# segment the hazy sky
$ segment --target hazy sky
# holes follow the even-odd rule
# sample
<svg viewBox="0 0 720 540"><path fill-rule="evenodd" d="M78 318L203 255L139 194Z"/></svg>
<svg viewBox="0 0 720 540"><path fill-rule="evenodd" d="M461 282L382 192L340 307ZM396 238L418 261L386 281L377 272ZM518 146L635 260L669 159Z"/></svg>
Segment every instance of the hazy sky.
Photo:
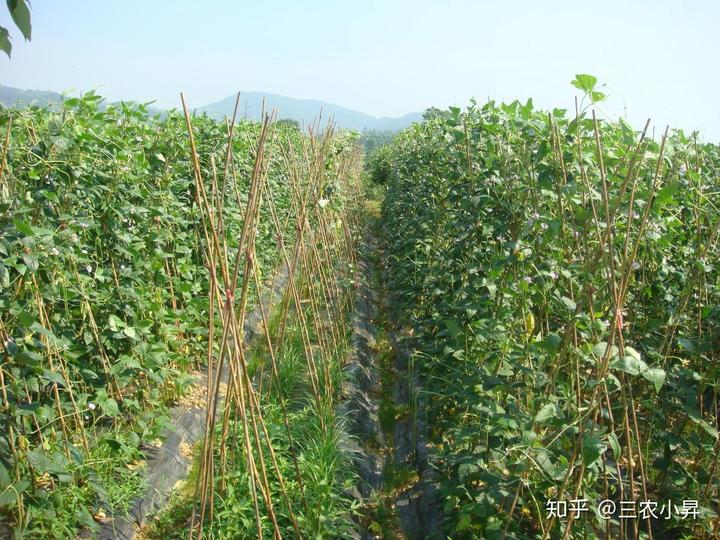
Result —
<svg viewBox="0 0 720 540"><path fill-rule="evenodd" d="M611 116L625 114L637 126L650 116L656 124L700 130L706 140L720 141L720 0L603 0L599 1L507 0L495 1L467 0L303 1L91 0L32 0L33 41L25 44L13 27L14 51L11 61L0 53L0 84L24 88L60 91L94 89L111 99L157 100L159 107L179 106L178 92L185 91L192 106L202 106L240 90L273 92L299 98L320 99L379 116L395 116L432 106L463 105L473 96L484 102L489 97L500 100L532 98L540 106L571 108L576 91L569 83L575 73L591 73L605 83L612 98L601 108ZM8 26L8 17L2 5L0 25Z"/></svg>

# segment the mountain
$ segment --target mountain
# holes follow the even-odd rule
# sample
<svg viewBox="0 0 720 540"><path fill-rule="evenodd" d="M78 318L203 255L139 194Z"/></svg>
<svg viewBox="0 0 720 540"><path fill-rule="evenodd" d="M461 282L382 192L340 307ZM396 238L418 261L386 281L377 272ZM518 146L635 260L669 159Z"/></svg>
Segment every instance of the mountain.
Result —
<svg viewBox="0 0 720 540"><path fill-rule="evenodd" d="M313 123L321 112L323 118L333 117L338 128L364 130L400 130L415 122L422 120L422 113L412 113L399 117L375 117L371 115L337 105L315 100L297 99L275 94L258 92L241 92L238 116L256 120L260 119L264 98L266 111L277 109L278 118L295 120L307 126ZM232 117L235 104L236 96L232 95L220 101L198 108L196 112L204 112L220 120L225 116Z"/></svg>
<svg viewBox="0 0 720 540"><path fill-rule="evenodd" d="M403 129L412 123L422 121L422 113L410 113L400 117L377 117L337 105L315 100L297 99L275 94L259 92L242 92L237 116L259 121L264 99L267 112L276 107L279 119L293 119L307 126L311 125L321 113L324 120L332 116L337 127L346 129L388 131L394 131ZM8 107L25 107L31 105L44 106L62 101L62 94L48 91L24 90L0 85L0 103ZM232 116L236 98L234 95L195 110L200 113L204 112L218 119ZM149 111L154 114L163 112L150 106Z"/></svg>
<svg viewBox="0 0 720 540"><path fill-rule="evenodd" d="M50 104L62 101L62 95L58 93L49 91L25 90L0 85L0 103L8 107L24 107L32 105L37 105L43 107Z"/></svg>

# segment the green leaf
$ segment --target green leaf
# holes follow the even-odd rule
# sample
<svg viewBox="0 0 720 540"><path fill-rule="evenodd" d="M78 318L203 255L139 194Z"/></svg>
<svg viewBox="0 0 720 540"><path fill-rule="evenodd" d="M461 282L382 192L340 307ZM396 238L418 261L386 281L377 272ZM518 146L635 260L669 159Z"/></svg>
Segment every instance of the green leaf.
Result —
<svg viewBox="0 0 720 540"><path fill-rule="evenodd" d="M657 368L651 368L642 372L642 376L649 381L653 383L657 392L659 392L663 385L665 381L666 377L666 373L663 369Z"/></svg>
<svg viewBox="0 0 720 540"><path fill-rule="evenodd" d="M642 359L631 355L627 355L613 361L610 365L611 368L620 370L631 375L636 376L648 371L648 367Z"/></svg>
<svg viewBox="0 0 720 540"><path fill-rule="evenodd" d="M0 464L0 487L6 486L10 484L11 483L11 479L8 471L5 467L1 461Z"/></svg>
<svg viewBox="0 0 720 540"><path fill-rule="evenodd" d="M599 438L591 435L585 435L583 438L582 455L583 453L583 462L587 468L588 467L598 461L607 447Z"/></svg>
<svg viewBox="0 0 720 540"><path fill-rule="evenodd" d="M13 219L13 223L15 226L16 230L23 234L27 236L34 236L35 232L32 226L26 223L19 220Z"/></svg>
<svg viewBox="0 0 720 540"><path fill-rule="evenodd" d="M104 414L111 417L117 416L119 413L119 408L117 402L112 398L108 398L104 400L98 402Z"/></svg>
<svg viewBox="0 0 720 540"><path fill-rule="evenodd" d="M128 337L132 339L136 339L137 335L135 329L132 327L126 327L123 329L123 333Z"/></svg>
<svg viewBox="0 0 720 540"><path fill-rule="evenodd" d="M30 465L36 469L40 473L50 472L53 468L53 464L42 448L36 448L26 452L25 456Z"/></svg>
<svg viewBox="0 0 720 540"><path fill-rule="evenodd" d="M3 27L0 27L0 50L6 53L8 57L11 57L12 45L9 37L9 33L7 29Z"/></svg>
<svg viewBox="0 0 720 540"><path fill-rule="evenodd" d="M44 370L42 377L42 379L46 381L51 384L57 384L62 386L66 386L66 382L64 378L61 374L48 370Z"/></svg>
<svg viewBox="0 0 720 540"><path fill-rule="evenodd" d="M592 352L599 358L604 358L608 347L608 342L600 342L593 347ZM614 344L610 349L609 353L609 357L612 358L617 357L619 350Z"/></svg>
<svg viewBox="0 0 720 540"><path fill-rule="evenodd" d="M121 319L114 315L110 315L108 318L108 326L113 332L117 332L120 328L124 328L126 325Z"/></svg>
<svg viewBox="0 0 720 540"><path fill-rule="evenodd" d="M678 182L672 182L664 187L659 191L655 197L654 202L655 206L658 208L674 202L673 196L678 190L679 186Z"/></svg>
<svg viewBox="0 0 720 540"><path fill-rule="evenodd" d="M689 339L680 337L677 340L678 344L685 350L690 353L694 353L697 352L697 346L695 342Z"/></svg>
<svg viewBox="0 0 720 540"><path fill-rule="evenodd" d="M32 28L31 25L31 17L29 8L25 0L7 0L7 5L13 20L22 33L26 40L30 40Z"/></svg>
<svg viewBox="0 0 720 540"><path fill-rule="evenodd" d="M586 93L592 92L597 82L597 78L591 75L587 74L576 74L576 78L571 82L572 85Z"/></svg>
<svg viewBox="0 0 720 540"><path fill-rule="evenodd" d="M563 296L561 300L565 306L566 307L571 311L574 312L576 309L576 303L571 299L567 297Z"/></svg>
<svg viewBox="0 0 720 540"><path fill-rule="evenodd" d="M614 459L617 461L621 456L622 452L619 440L617 436L613 433L609 433L607 437L608 438L608 442L612 450L614 455Z"/></svg>
<svg viewBox="0 0 720 540"><path fill-rule="evenodd" d="M537 343L539 347L549 352L555 352L559 349L562 342L562 338L557 334L549 333L543 340Z"/></svg>
<svg viewBox="0 0 720 540"><path fill-rule="evenodd" d="M0 508L4 507L11 508L16 505L21 494L30 486L30 481L22 479L17 482L3 489L0 493Z"/></svg>
<svg viewBox="0 0 720 540"><path fill-rule="evenodd" d="M5 266L1 263L0 264L0 287L3 288L9 288L10 284L9 273Z"/></svg>
<svg viewBox="0 0 720 540"><path fill-rule="evenodd" d="M556 417L557 413L556 405L553 403L548 403L543 406L538 412L535 417L534 421L537 423L542 423L551 418Z"/></svg>

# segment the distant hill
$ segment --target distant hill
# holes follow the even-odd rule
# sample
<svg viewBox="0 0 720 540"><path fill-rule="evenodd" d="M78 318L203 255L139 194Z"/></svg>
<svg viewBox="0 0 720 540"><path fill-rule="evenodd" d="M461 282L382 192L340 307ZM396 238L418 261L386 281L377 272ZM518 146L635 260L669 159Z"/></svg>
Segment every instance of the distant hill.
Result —
<svg viewBox="0 0 720 540"><path fill-rule="evenodd" d="M0 85L0 104L4 105L9 108L22 108L35 105L42 107L62 102L63 100L63 95L56 92L48 91L26 90ZM147 112L152 115L158 114L163 115L167 111L151 106L146 106ZM119 102L108 102L103 99L98 105L99 110L104 110L108 106L118 103Z"/></svg>
<svg viewBox="0 0 720 540"><path fill-rule="evenodd" d="M8 107L26 107L32 105L37 105L43 107L50 104L62 101L62 95L58 93L49 91L25 90L0 85L0 103Z"/></svg>
<svg viewBox="0 0 720 540"><path fill-rule="evenodd" d="M391 131L403 129L411 124L422 120L422 113L412 113L399 117L377 117L337 105L315 100L297 99L270 93L254 92L242 92L238 113L238 117L259 120L264 98L267 111L277 108L279 119L293 119L308 127L321 113L324 119L332 117L339 128L362 130ZM0 85L0 103L8 107L26 107L32 105L44 106L62 101L62 94L48 91L24 90ZM196 112L204 112L218 119L232 116L236 97L232 95L225 99L196 109ZM163 113L158 109L151 107L147 109L152 113Z"/></svg>
<svg viewBox="0 0 720 540"><path fill-rule="evenodd" d="M257 121L261 116L263 98L267 112L276 107L279 118L293 119L308 126L315 120L322 111L323 118L328 119L331 115L339 128L363 130L400 130L414 122L422 120L422 113L412 113L399 117L375 117L371 115L337 105L315 100L297 99L275 94L256 92L241 92L241 97L238 115ZM220 119L225 116L232 117L236 96L232 95L220 101L198 108L196 112L205 112L214 117Z"/></svg>

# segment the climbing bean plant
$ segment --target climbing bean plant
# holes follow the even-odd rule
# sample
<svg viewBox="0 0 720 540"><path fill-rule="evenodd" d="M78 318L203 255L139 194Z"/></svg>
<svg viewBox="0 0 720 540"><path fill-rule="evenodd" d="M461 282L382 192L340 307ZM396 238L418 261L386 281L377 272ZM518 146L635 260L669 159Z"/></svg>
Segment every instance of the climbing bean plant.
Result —
<svg viewBox="0 0 720 540"><path fill-rule="evenodd" d="M427 403L429 449L444 510L444 532L452 538L716 538L719 533L718 429L719 425L720 326L718 174L720 148L679 131L638 131L625 122L595 119L592 103L603 98L591 76L579 76L573 83L585 93L576 110L537 111L531 102L450 108L401 133L382 155L384 170L390 170L383 210L388 275L398 322L409 328L422 387L419 401ZM569 503L587 498L587 510L558 515L557 500ZM658 502L653 512L641 514L642 501ZM617 511L598 510L599 502L611 500ZM621 516L622 502L636 514L637 518Z"/></svg>
<svg viewBox="0 0 720 540"><path fill-rule="evenodd" d="M0 110L0 380L0 531L24 538L73 538L80 529L94 530L112 513L121 513L142 489L142 452L155 441L163 426L163 411L180 397L194 372L207 356L208 272L203 259L204 238L199 218L186 127L182 115L174 111L153 117L143 105L107 105L94 93L71 99L54 109ZM232 160L226 169L228 125L200 115L192 120L203 172L216 197L222 199L228 249L237 247L260 125L244 121L234 127ZM268 143L268 182L281 223L287 223L291 188L287 178L293 160L287 150L291 142L301 149L303 135L297 130L277 125ZM267 214L257 229L257 259L266 280L280 261L277 235ZM288 226L286 242L291 244L295 231Z"/></svg>

